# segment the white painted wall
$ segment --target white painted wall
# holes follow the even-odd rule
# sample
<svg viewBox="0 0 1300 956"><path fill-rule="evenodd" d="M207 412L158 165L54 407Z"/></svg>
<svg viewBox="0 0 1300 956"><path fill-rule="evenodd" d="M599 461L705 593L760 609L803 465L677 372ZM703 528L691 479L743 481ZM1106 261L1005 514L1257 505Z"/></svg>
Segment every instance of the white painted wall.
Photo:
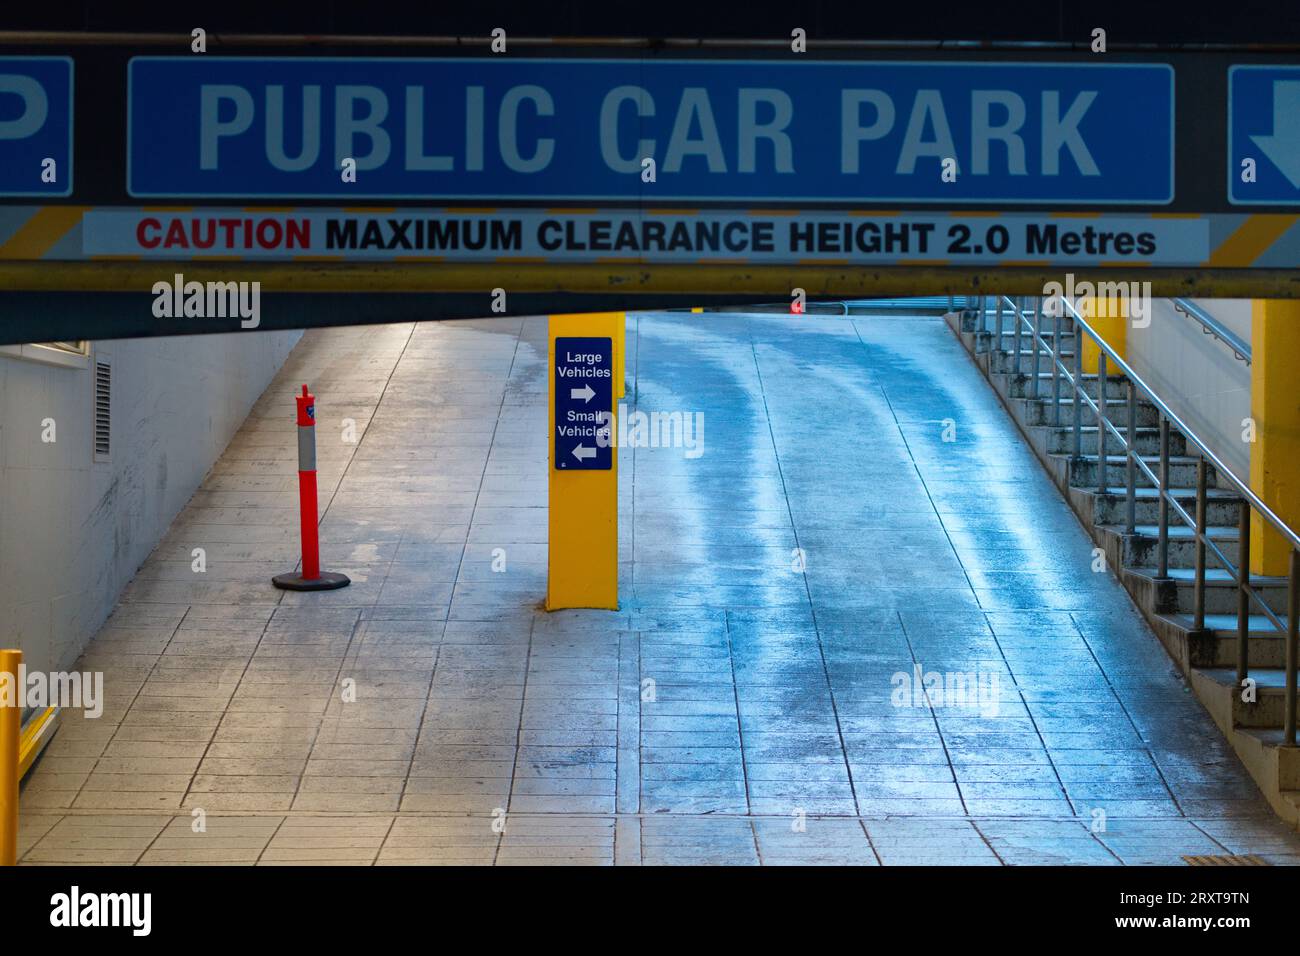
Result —
<svg viewBox="0 0 1300 956"><path fill-rule="evenodd" d="M1242 420L1250 415L1250 366L1234 358L1230 347L1203 332L1198 322L1175 310L1169 299L1154 299L1151 325L1145 329L1129 328L1127 335L1127 359L1137 372L1242 480L1249 481L1249 445L1242 441ZM1195 303L1246 342L1251 340L1251 300L1193 299Z"/></svg>
<svg viewBox="0 0 1300 956"><path fill-rule="evenodd" d="M44 670L69 668L110 612L115 600L201 482L301 335L299 331L94 342L89 367L56 367L0 354L0 629L0 645L21 647L28 667ZM112 360L111 461L96 463L93 448L93 359L96 354ZM56 442L42 443L42 420L55 419Z"/></svg>

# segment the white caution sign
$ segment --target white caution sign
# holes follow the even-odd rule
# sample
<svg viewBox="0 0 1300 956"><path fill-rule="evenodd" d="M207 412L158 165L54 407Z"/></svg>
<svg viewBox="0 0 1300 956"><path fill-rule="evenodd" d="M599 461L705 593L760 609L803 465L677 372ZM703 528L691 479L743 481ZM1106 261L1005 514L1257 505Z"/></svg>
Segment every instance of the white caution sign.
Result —
<svg viewBox="0 0 1300 956"><path fill-rule="evenodd" d="M82 248L85 257L295 259L391 260L417 259L476 262L519 260L569 262L705 262L889 264L903 262L967 264L1095 264L1194 265L1204 262L1210 251L1209 221L1203 218L1126 215L1056 216L1049 214L933 214L858 212L684 211L613 209L564 211L523 209L480 211L414 208L372 212L321 208L266 212L216 208L193 210L98 209L85 213Z"/></svg>

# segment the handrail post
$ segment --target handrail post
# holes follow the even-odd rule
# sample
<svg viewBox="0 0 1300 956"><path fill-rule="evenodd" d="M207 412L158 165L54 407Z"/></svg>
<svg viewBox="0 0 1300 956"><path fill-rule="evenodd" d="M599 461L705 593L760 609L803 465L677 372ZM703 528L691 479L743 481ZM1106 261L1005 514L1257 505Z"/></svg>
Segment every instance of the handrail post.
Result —
<svg viewBox="0 0 1300 956"><path fill-rule="evenodd" d="M1064 310L1062 309L1061 314L1053 318L1052 359L1052 388L1053 410L1053 427L1060 427L1061 423L1060 400L1060 366L1061 360L1060 353L1061 331L1060 327L1064 319Z"/></svg>
<svg viewBox="0 0 1300 956"><path fill-rule="evenodd" d="M7 682L7 694L0 698L0 866L14 866L17 862L18 803L19 795L19 743L21 719L23 711L19 677L22 655L19 649L0 649L0 682Z"/></svg>
<svg viewBox="0 0 1300 956"><path fill-rule="evenodd" d="M1137 454L1136 433L1137 404L1136 395L1136 388L1130 379L1127 390L1127 409L1128 415L1127 432L1126 479L1126 530L1129 535L1135 534L1136 524L1136 458Z"/></svg>
<svg viewBox="0 0 1300 956"><path fill-rule="evenodd" d="M1033 348L1031 362L1031 395L1036 402L1040 396L1040 387L1038 378L1040 365L1040 352L1045 346L1042 337L1042 314L1036 303L1033 310L1032 329L1032 344Z"/></svg>
<svg viewBox="0 0 1300 956"><path fill-rule="evenodd" d="M1160 420L1159 451L1158 513L1157 578L1164 579L1168 577L1168 500L1166 495L1169 479L1169 421L1162 413Z"/></svg>
<svg viewBox="0 0 1300 956"><path fill-rule="evenodd" d="M1014 361L1013 374L1018 377L1020 372L1022 333L1023 312L1022 305L1023 299L1017 297L1013 302L1013 321L1014 325L1013 346Z"/></svg>
<svg viewBox="0 0 1300 956"><path fill-rule="evenodd" d="M1251 507L1243 499L1239 519L1239 539L1237 613L1238 642L1237 651L1237 680L1238 686L1247 679L1249 667L1249 610L1251 531Z"/></svg>
<svg viewBox="0 0 1300 956"><path fill-rule="evenodd" d="M1205 609L1206 537L1207 533L1206 518L1207 505L1206 476L1206 463L1203 457L1198 459L1197 466L1196 530L1194 593L1194 631L1204 631L1205 617Z"/></svg>
<svg viewBox="0 0 1300 956"><path fill-rule="evenodd" d="M1285 691L1285 701L1286 713L1284 725L1284 746L1296 746L1297 668L1297 653L1300 642L1300 551L1292 549L1290 553L1289 572Z"/></svg>
<svg viewBox="0 0 1300 956"><path fill-rule="evenodd" d="M1108 371L1107 356L1103 351L1099 356L1098 371L1097 423L1098 430L1097 449L1099 468L1098 489L1099 495L1106 495L1108 490L1107 473L1107 399L1106 399Z"/></svg>
<svg viewBox="0 0 1300 956"><path fill-rule="evenodd" d="M1003 333L1003 298L1000 294L993 297L996 309L994 345L996 353L1001 354L1004 340Z"/></svg>
<svg viewBox="0 0 1300 956"><path fill-rule="evenodd" d="M1082 343L1081 329L1076 335L1076 340L1074 368L1074 404L1073 435L1074 457L1077 459L1082 457L1082 418L1083 396L1086 394L1082 370Z"/></svg>

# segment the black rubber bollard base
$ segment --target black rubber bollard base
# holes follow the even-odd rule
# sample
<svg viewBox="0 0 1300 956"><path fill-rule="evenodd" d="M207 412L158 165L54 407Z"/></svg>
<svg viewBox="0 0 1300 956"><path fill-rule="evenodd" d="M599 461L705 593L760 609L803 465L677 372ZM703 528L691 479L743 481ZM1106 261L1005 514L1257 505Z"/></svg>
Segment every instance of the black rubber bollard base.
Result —
<svg viewBox="0 0 1300 956"><path fill-rule="evenodd" d="M321 572L318 578L312 579L304 579L300 573L291 572L274 576L272 580L275 586L282 589L297 591L312 591L337 589L347 586L351 583L349 578L344 574L333 572Z"/></svg>

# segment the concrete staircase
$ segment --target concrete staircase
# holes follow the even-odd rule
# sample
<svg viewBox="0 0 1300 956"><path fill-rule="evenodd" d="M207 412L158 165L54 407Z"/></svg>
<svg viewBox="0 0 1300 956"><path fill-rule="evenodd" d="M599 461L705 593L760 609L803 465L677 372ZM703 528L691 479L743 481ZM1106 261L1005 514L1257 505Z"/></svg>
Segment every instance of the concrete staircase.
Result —
<svg viewBox="0 0 1300 956"><path fill-rule="evenodd" d="M1169 511L1168 577L1157 575L1158 495L1151 483L1138 468L1135 534L1126 529L1126 468L1118 443L1110 435L1106 463L1099 462L1096 414L1083 406L1082 456L1073 457L1073 406L1067 381L1061 377L1059 408L1052 401L1050 355L1040 351L1038 398L1032 392L1033 347L1028 335L1022 335L1020 353L1013 355L1013 336L1006 331L999 349L992 332L982 330L975 311L947 312L945 319L990 383L1015 422L1143 614L1276 812L1291 824L1300 827L1300 748L1282 747L1285 637L1260 613L1251 614L1248 632L1250 676L1256 683L1256 701L1245 703L1236 682L1237 590L1234 580L1206 550L1205 630L1193 628L1195 540L1172 507ZM1233 564L1237 563L1241 498L1207 463L1207 523L1212 540ZM1170 482L1179 503L1190 515L1195 515L1197 458L1192 443L1170 428ZM1136 408L1137 446L1153 473L1159 474L1159 415L1155 406L1139 398ZM1127 387L1123 376L1108 376L1105 384L1110 420L1125 432L1127 424ZM1286 614L1286 579L1252 577L1252 581L1279 619ZM1044 336L1050 338L1053 322L1061 322L1061 349L1068 368L1073 368L1075 329L1071 319L1042 318ZM1084 376L1085 390L1095 399L1102 384L1096 374ZM1101 467L1106 469L1107 494L1098 493Z"/></svg>

